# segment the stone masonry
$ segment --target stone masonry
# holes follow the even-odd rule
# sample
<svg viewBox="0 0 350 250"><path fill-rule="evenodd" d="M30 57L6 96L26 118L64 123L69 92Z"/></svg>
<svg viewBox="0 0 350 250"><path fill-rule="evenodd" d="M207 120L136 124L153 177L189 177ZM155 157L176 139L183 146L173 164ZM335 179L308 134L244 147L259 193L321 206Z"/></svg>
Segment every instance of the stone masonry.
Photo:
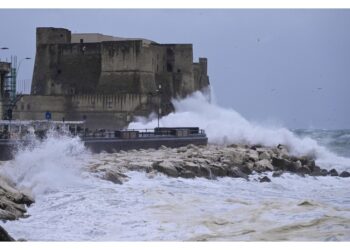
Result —
<svg viewBox="0 0 350 250"><path fill-rule="evenodd" d="M51 111L53 120L82 120L85 116L88 128L123 128L137 115L147 115L158 110L159 100L161 104L161 115L165 115L173 110L171 98L182 98L195 91L208 89L209 83L209 78L207 74L207 58L200 58L198 63L193 63L193 44L161 44L145 39L137 38L133 39L108 36L100 34L72 34L69 30L61 28L37 28L36 39L36 54L32 85L31 94L23 97L18 101L14 111L14 118L25 120L32 119L42 120L46 111ZM161 92L156 91L161 85Z"/></svg>

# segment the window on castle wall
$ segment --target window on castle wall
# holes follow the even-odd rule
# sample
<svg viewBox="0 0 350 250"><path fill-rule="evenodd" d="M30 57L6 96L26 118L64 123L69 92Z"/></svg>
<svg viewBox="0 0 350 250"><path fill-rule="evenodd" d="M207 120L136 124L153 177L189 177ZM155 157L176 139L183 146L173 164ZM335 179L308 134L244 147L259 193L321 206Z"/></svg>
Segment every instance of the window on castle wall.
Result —
<svg viewBox="0 0 350 250"><path fill-rule="evenodd" d="M181 69L177 69L177 72L180 73L181 73Z"/></svg>
<svg viewBox="0 0 350 250"><path fill-rule="evenodd" d="M171 63L167 63L167 70L168 72L172 72L173 71L173 67Z"/></svg>
<svg viewBox="0 0 350 250"><path fill-rule="evenodd" d="M31 108L31 106L28 102L27 106L27 110L30 110Z"/></svg>
<svg viewBox="0 0 350 250"><path fill-rule="evenodd" d="M61 74L62 73L61 69L58 69L57 72L57 74Z"/></svg>
<svg viewBox="0 0 350 250"><path fill-rule="evenodd" d="M24 104L22 102L21 106L21 110L24 110Z"/></svg>

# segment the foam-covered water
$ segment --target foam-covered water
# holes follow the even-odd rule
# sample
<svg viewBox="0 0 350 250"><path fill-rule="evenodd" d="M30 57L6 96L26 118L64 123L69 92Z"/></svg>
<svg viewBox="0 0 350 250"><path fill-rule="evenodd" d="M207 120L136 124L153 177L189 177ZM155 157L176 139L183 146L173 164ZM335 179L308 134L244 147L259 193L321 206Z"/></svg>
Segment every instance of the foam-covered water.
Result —
<svg viewBox="0 0 350 250"><path fill-rule="evenodd" d="M200 92L196 92L190 97L183 100L174 100L173 103L176 111L160 119L160 126L193 126L205 129L210 143L224 144L237 143L260 144L267 146L276 146L280 144L286 145L292 154L298 155L302 155L306 154L313 155L317 158L317 162L325 168L335 168L343 170L350 170L350 158L335 154L339 151L333 152L326 148L328 145L318 142L318 137L310 137L308 133L295 133L285 128L277 126L272 126L266 127L250 122L233 109L225 108L219 106L208 102L208 98ZM131 123L128 127L137 129L144 128L153 128L157 126L157 121L154 114L147 118L139 117L136 122ZM343 138L348 144L341 150L350 151L350 139L348 134ZM333 137L333 143L339 141L337 137Z"/></svg>
<svg viewBox="0 0 350 250"><path fill-rule="evenodd" d="M349 178L329 177L302 177L286 174L279 178L272 178L272 183L259 183L256 176L251 176L249 182L242 179L220 178L218 180L169 178L161 174L151 178L144 173L134 172L126 173L131 178L121 186L101 179L87 171L91 164L113 165L114 153L105 158L87 152L78 138L53 134L41 142L35 142L33 146L19 151L14 160L1 163L0 174L10 176L19 186L31 189L36 201L28 210L31 217L1 224L14 238L24 238L28 240L77 241L200 240L335 240L350 241L350 203ZM176 112L161 119L161 126L199 126L205 129L211 143L236 143L240 142L257 143L274 146L280 143L287 145L294 154L314 154L317 158L317 163L325 167L334 167L342 169L349 169L349 158L333 146L341 137L345 146L348 143L346 133L333 135L332 132L322 131L325 135L319 136L317 131L292 131L282 128L267 128L249 122L234 110L226 109L207 103L202 95L197 94L192 98L175 102ZM134 127L141 126L154 127L157 121L139 121L130 125Z"/></svg>

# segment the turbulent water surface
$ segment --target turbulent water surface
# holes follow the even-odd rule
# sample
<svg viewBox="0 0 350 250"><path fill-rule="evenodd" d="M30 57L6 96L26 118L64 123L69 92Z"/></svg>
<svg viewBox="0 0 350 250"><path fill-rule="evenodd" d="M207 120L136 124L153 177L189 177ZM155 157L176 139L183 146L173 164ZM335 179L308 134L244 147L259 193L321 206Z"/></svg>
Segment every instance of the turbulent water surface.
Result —
<svg viewBox="0 0 350 250"><path fill-rule="evenodd" d="M13 161L1 163L0 173L11 177L20 186L31 190L35 197L36 202L27 210L31 217L1 224L14 237L37 241L100 241L179 240L205 240L209 241L264 240L350 241L350 178L328 177L302 177L286 174L278 178L271 177L272 183L259 183L254 175L247 181L243 179L221 178L214 180L199 178L192 179L170 178L160 174L152 177L140 172L128 172L130 179L121 186L104 180L86 170L93 164L108 164L108 160L102 161L98 155L92 155L86 151L78 138L51 135L48 139L18 153ZM279 143L286 144L294 154L313 154L317 159L316 163L323 167L350 170L350 131L302 130L290 131L283 128L268 128L250 123L233 110L225 109L205 103L203 98L197 96L175 104L177 112L161 119L163 126L174 125L190 126L197 125L206 129L210 142L224 144L237 142L256 143L273 146ZM149 119L136 122L130 127L152 126L153 121ZM111 153L108 158L117 157Z"/></svg>

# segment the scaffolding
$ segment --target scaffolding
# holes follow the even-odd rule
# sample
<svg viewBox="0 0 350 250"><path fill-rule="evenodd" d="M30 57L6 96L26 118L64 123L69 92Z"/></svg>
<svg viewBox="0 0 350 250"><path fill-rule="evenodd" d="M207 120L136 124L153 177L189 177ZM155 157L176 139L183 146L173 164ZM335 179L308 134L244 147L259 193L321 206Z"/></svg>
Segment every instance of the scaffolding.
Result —
<svg viewBox="0 0 350 250"><path fill-rule="evenodd" d="M5 99L7 99L11 104L16 98L16 87L17 69L17 56L11 56L11 68L10 72L5 78L4 90L3 91Z"/></svg>

